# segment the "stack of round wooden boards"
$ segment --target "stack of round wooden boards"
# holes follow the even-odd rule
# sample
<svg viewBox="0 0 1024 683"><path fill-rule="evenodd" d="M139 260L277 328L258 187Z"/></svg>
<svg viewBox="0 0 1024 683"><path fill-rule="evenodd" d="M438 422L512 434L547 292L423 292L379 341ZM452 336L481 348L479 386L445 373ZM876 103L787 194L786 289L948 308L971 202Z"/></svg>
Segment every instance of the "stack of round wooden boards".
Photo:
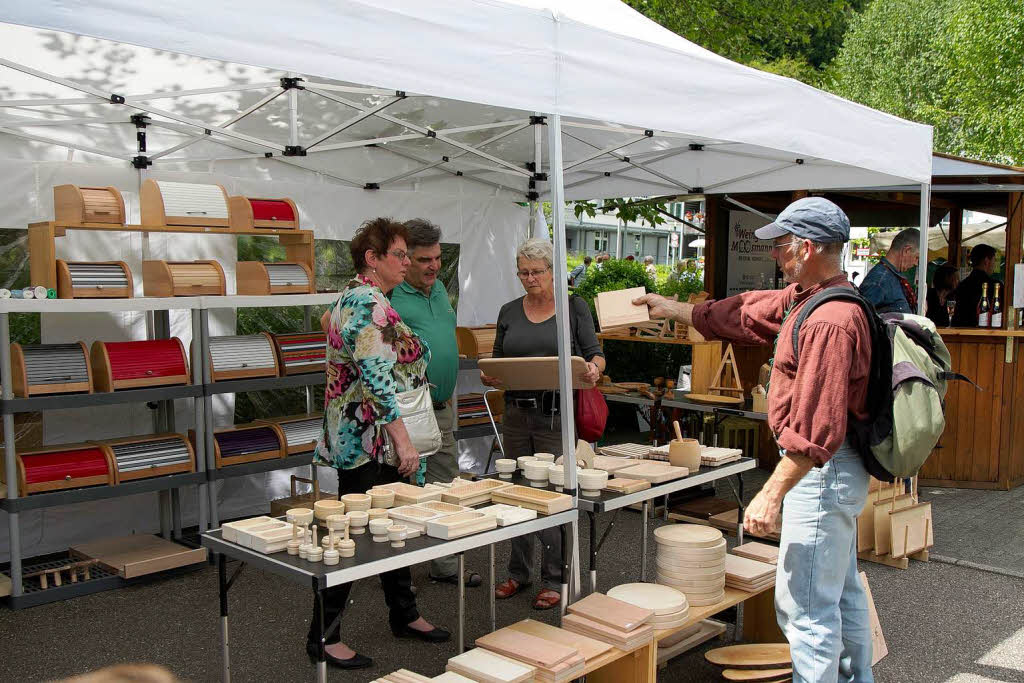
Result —
<svg viewBox="0 0 1024 683"><path fill-rule="evenodd" d="M655 538L658 545L656 558L657 570L657 583L674 588L684 593L689 604L693 606L712 605L724 599L726 543L721 531L712 527L690 524L671 524L655 529Z"/></svg>
<svg viewBox="0 0 1024 683"><path fill-rule="evenodd" d="M689 604L685 595L680 591L668 586L646 583L629 583L616 586L606 592L608 596L655 612L646 622L656 630L678 628L685 624L689 615Z"/></svg>

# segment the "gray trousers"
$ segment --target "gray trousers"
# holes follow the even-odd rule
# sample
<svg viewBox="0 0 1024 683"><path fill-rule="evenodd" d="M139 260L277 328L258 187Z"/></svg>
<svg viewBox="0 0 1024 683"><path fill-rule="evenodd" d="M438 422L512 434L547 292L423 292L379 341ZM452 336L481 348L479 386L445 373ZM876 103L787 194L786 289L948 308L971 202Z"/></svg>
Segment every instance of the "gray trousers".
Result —
<svg viewBox="0 0 1024 683"><path fill-rule="evenodd" d="M425 478L425 483L440 482L448 482L459 475L459 467L457 459L457 451L454 435L455 410L450 399L443 410L435 410L435 416L442 435L442 445L439 451L427 458ZM458 556L452 555L431 561L430 568L430 575L439 578L454 576L458 570Z"/></svg>
<svg viewBox="0 0 1024 683"><path fill-rule="evenodd" d="M504 457L513 459L538 452L550 452L560 457L562 451L560 417L543 415L537 408L520 408L509 403L505 409L502 427ZM561 563L562 547L560 530L556 527L512 539L508 570L511 577L522 584L530 583L530 572L534 557L537 538L539 535L542 545L541 579L544 587L561 591Z"/></svg>

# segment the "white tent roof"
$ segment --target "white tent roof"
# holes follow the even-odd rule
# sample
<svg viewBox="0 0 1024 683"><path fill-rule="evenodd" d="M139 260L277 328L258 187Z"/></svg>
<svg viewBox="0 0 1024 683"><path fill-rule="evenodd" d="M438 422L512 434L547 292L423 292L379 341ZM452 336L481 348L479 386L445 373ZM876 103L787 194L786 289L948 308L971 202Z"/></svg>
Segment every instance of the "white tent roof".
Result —
<svg viewBox="0 0 1024 683"><path fill-rule="evenodd" d="M155 82L141 67L114 80L94 63L61 62L51 71L34 64L40 56L5 43L3 64L26 73L67 79L80 92L63 91L58 98L87 98L110 118L143 111L178 130L162 129L156 149L165 150L208 128L217 151L192 145L164 156L162 160L272 154L279 159L287 144L311 147L306 157L291 157L287 162L327 171L347 184L433 182L501 186L521 197L530 190L525 163L536 162L543 137L527 119L533 113L563 115L566 198L804 189L928 182L931 171L931 129L857 105L791 80L738 65L692 44L615 0L326 0L140 3L127 0L12 0L0 12L2 21L98 38L212 60L210 71L221 71L220 87L266 85L201 109L186 97L142 100ZM221 122L281 90L276 80L290 72L305 77L291 137L286 97L270 100L239 124ZM91 126L75 131L80 145L133 157L134 127L111 141ZM45 108L48 118L74 118L75 105ZM24 107L1 118L6 127L23 116L41 116ZM17 129L47 140L57 136L52 126L44 134L20 124ZM183 71L177 91L201 87ZM388 137L389 155L365 143ZM124 105L104 103L114 93L128 98ZM348 127L319 142L317 138L347 123ZM543 194L548 186L541 180L534 188ZM547 170L545 152L539 170Z"/></svg>

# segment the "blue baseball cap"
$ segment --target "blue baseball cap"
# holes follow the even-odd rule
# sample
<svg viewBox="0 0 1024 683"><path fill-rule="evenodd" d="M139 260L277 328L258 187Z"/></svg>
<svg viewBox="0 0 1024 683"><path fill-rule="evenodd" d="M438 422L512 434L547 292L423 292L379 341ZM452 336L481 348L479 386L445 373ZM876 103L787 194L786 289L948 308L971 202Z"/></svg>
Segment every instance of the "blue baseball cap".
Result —
<svg viewBox="0 0 1024 683"><path fill-rule="evenodd" d="M818 243L827 243L848 242L850 238L850 222L844 211L834 203L822 197L806 197L793 202L778 215L774 222L755 230L755 236L760 239L768 240L791 234L802 239L808 239Z"/></svg>

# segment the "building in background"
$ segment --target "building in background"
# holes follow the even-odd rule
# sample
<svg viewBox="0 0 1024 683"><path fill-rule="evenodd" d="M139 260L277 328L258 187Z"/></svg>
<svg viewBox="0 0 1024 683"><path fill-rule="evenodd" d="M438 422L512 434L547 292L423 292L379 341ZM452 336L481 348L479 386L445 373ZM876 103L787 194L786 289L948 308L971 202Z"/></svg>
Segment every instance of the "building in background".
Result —
<svg viewBox="0 0 1024 683"><path fill-rule="evenodd" d="M578 220L570 206L566 211L566 251L582 256L608 252L615 258L624 258L631 253L637 260L649 255L654 257L657 264L667 265L684 258L695 258L699 256L698 249L687 245L701 237L704 223L703 201L671 202L667 207L669 213L681 220L674 220L666 216L665 223L652 227L648 225L625 224L613 214L597 214L594 218L584 215Z"/></svg>

